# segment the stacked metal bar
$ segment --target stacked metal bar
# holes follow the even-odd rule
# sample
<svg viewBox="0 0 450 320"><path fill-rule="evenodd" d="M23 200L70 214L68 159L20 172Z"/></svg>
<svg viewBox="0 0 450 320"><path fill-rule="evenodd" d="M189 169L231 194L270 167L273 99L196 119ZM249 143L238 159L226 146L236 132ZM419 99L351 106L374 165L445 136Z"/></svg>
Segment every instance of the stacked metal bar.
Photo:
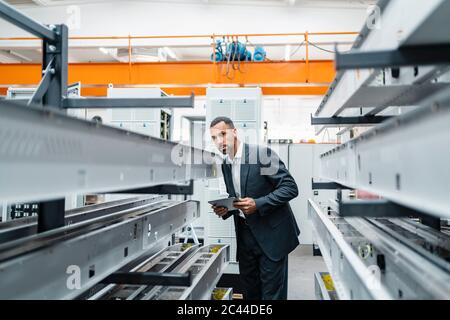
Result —
<svg viewBox="0 0 450 320"><path fill-rule="evenodd" d="M122 274L119 270L145 257L154 255L173 243L175 233L199 216L199 203L194 201L175 201L156 196L135 197L122 201L97 205L65 212L64 197L68 194L109 193L164 194L192 194L192 180L214 177L215 155L199 149L67 116L65 110L69 108L115 108L194 107L194 97L166 97L146 99L113 99L95 98L77 99L67 98L68 29L65 25L45 26L31 19L0 0L0 17L43 40L43 70L41 82L29 101L15 103L1 100L0 105L0 200L5 201L40 201L38 216L0 224L0 299L69 299L81 297L89 290L106 281L120 283L153 282L171 285L192 284L182 298L209 298L213 288L229 259L227 247L222 247L211 257L210 262L191 279L190 274L184 271L180 275L158 273ZM207 287L199 280L207 276Z"/></svg>

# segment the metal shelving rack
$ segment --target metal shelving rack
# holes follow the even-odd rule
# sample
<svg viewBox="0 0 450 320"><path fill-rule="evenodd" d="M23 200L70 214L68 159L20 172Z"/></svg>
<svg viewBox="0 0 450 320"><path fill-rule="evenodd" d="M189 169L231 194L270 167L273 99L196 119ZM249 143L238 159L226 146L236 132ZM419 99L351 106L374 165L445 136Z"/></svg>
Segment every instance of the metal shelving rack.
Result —
<svg viewBox="0 0 450 320"><path fill-rule="evenodd" d="M1 142L1 179L9 183L0 185L0 198L13 201L46 200L39 204L39 231L46 231L63 225L64 203L63 195L69 192L87 193L124 190L177 182L212 176L211 162L204 161L214 156L197 149L176 145L156 139L81 121L65 116L65 111L69 108L112 108L193 107L194 97L174 97L119 99L97 98L71 98L67 95L68 51L68 28L64 25L43 25L24 15L3 1L0 1L0 17L28 32L42 39L43 55L42 78L34 94L26 103L27 107L2 100L0 108L2 125L0 130ZM201 159L196 166L190 159ZM180 152L179 156L172 157L172 152ZM172 158L180 162L175 164ZM28 183L19 183L20 179Z"/></svg>
<svg viewBox="0 0 450 320"><path fill-rule="evenodd" d="M184 286L187 294L180 298L208 298L214 286L229 260L229 248L224 246L198 274L183 269L181 273L117 273L118 270L138 261L143 257L153 257L175 243L175 233L193 222L199 216L199 202L188 200L178 201L155 195L192 194L193 190L192 180L215 177L215 154L206 151L164 140L68 116L65 111L70 108L193 108L194 96L127 99L87 98L80 99L68 97L67 79L68 59L68 30L65 25L45 26L22 14L4 2L0 0L0 17L43 40L43 55L42 78L32 97L24 101L0 100L0 200L5 201L40 201L38 216L0 223L0 270L2 277L0 284L0 297L7 299L68 299L79 298L103 282L137 283L144 285ZM64 197L68 194L83 194L88 193L111 193L146 194L146 196L91 206L65 212ZM69 284L71 275L78 276L79 280ZM200 278L206 278L205 283L199 283Z"/></svg>
<svg viewBox="0 0 450 320"><path fill-rule="evenodd" d="M449 217L448 209L450 204L446 195L448 187L448 176L445 168L449 158L444 146L448 144L450 137L446 124L449 117L450 80L440 76L449 70L450 58L440 53L438 59L435 52L438 45L443 52L450 44L450 36L441 30L446 20L442 18L450 16L450 3L446 1L419 2L413 6L411 14L417 15L416 19L409 17L399 19L405 7L406 2L402 0L383 1L379 3L382 14L383 31L364 29L352 52L336 53L336 69L342 70L315 114L327 117L321 118L321 123L334 126L342 124L342 117L336 116L349 108L347 101L342 99L344 87L350 94L350 99L360 93L361 89L382 100L386 97L381 94L385 88L405 88L405 92L399 94L398 99L402 99L412 109L397 116L383 116L383 121L371 123L365 119L376 119L375 113L389 107L398 107L397 103L388 103L377 106L370 105L372 101L361 96L360 108L371 109L370 114L349 118L355 127L370 124L374 127L359 136L329 151L321 156L321 177L351 188L372 192L398 204L438 217ZM372 87L363 85L362 81L358 82L362 87L355 86L347 77L360 73L370 78L384 67L388 73L398 69L398 73L406 72L403 66L408 66L417 70L428 67L426 75L429 91L421 91L422 85L418 85L408 74L401 80L402 84L388 85L380 85L372 92ZM402 40L395 39L397 28L401 28L404 35ZM425 169L425 163L433 163L432 167ZM425 40L424 33L430 34ZM378 41L382 35L384 41ZM427 30L434 30L431 34Z"/></svg>
<svg viewBox="0 0 450 320"><path fill-rule="evenodd" d="M448 48L445 44L450 42L445 31L449 5L448 1L438 0L414 3L412 7L410 2L403 0L380 0L377 5L381 16L379 20L380 26L369 27L366 23L350 52L336 54L337 75L316 112L311 123L317 125L316 130L317 135L328 127L341 127L348 128L374 125L388 119L391 115L398 115L399 107L408 108L413 107L421 100L449 87L448 81L441 81L439 77L449 69L441 64L449 62ZM408 8L406 16L404 8Z"/></svg>
<svg viewBox="0 0 450 320"><path fill-rule="evenodd" d="M449 298L450 265L448 261L450 238L441 231L441 219L450 218L449 183L450 176L448 172L450 136L450 94L449 59L450 35L446 30L450 13L450 2L441 0L411 3L403 0L381 0L378 4L381 14L381 29L370 29L365 25L351 52L336 53L337 76L311 121L317 128L317 134L329 127L342 127L346 128L371 127L361 134L321 155L320 162L321 168L319 177L331 182L313 182L313 188L338 189L338 199L331 201L329 208L321 208L310 199L309 206L310 214L320 247L341 299L418 299ZM346 199L341 191L345 189L363 190L382 197L378 199ZM378 280L371 274L378 272Z"/></svg>

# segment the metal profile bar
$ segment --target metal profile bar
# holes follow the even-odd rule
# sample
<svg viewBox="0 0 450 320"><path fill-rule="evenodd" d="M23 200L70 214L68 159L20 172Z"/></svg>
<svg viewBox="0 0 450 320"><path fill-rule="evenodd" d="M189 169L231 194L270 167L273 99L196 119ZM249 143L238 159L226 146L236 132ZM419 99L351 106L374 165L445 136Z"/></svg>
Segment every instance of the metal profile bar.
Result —
<svg viewBox="0 0 450 320"><path fill-rule="evenodd" d="M318 116L325 108L332 95L333 95L335 90L339 90L337 88L344 77L345 72L341 72L337 71L335 78L332 83L329 87L322 101L317 110L315 115ZM353 45L352 50L360 49L364 44L369 36L371 32L377 32L377 29L369 28L367 24L364 24ZM388 6L390 0L379 0L376 6L380 9L380 13L383 14Z"/></svg>
<svg viewBox="0 0 450 320"><path fill-rule="evenodd" d="M355 299L372 299L389 300L393 298L383 285L375 289L369 276L371 272L346 240L342 232L338 228L312 199L308 199L308 213L312 222L312 226L316 236L316 239L325 262L333 280L338 297L342 300ZM352 290L353 285L357 284L357 290Z"/></svg>
<svg viewBox="0 0 450 320"><path fill-rule="evenodd" d="M21 202L62 198L67 194L105 193L122 190L128 190L164 184L184 183L192 179L200 179L213 177L217 174L214 169L215 154L200 149L104 125L70 117L56 110L43 109L38 107L28 107L8 101L0 101L0 181L8 181L8 184L0 183L0 198L10 201ZM26 184L21 182L27 180Z"/></svg>
<svg viewBox="0 0 450 320"><path fill-rule="evenodd" d="M426 2L415 4L417 10L410 13L408 26L403 31L406 39L399 44L395 35L397 30L396 19L405 9L405 2L385 0L386 1L379 1L375 7L379 12L383 20L383 28L372 28L365 26L352 49L360 51L396 49L403 45L427 43L437 44L446 43L445 37L446 23L444 12L448 12L448 3L444 0L437 0L433 7ZM372 93L376 96L376 92L372 92L372 88L366 88L372 84L380 69L366 69L362 70L342 70L337 72L336 77L326 94L314 116L333 116L338 115L347 108L349 103L353 101L356 96L360 96L366 100L363 93ZM402 96L406 96L404 91L387 98L380 92L374 104L367 103L365 107L376 107L380 105L399 106L397 99L402 100ZM427 80L428 76L421 74L417 78L401 80L406 86ZM414 100L408 105L414 105L423 98L433 93L425 92L419 94L415 101L412 96L409 100ZM316 129L317 135L325 128L321 126ZM430 24L433 25L433 30L441 30L430 33ZM442 69L446 66L436 65L435 69ZM413 95L418 90L411 85ZM413 39L418 40L419 37L422 41L409 41ZM436 19L436 13L440 18ZM358 107L363 106L359 102Z"/></svg>
<svg viewBox="0 0 450 320"><path fill-rule="evenodd" d="M163 200L163 196L153 196L137 197L91 205L66 211L64 219L64 225L68 226L69 225L108 215L119 211L133 208L161 200ZM37 216L30 217L12 220L0 223L0 243L3 243L32 235L37 233Z"/></svg>
<svg viewBox="0 0 450 320"><path fill-rule="evenodd" d="M399 230L398 226L392 225L390 221L399 219L381 219L343 218L332 215L326 215L316 203L309 199L309 212L325 262L332 275L336 290L341 299L449 299L449 285L447 280L449 273L449 264L436 253L426 249L431 244L423 237L414 236L415 232L408 232L407 229ZM369 255L362 254L366 244L370 244L368 248ZM358 269L362 271L363 278L356 277ZM381 297L372 294L384 292L387 296ZM380 277L370 278L379 272ZM420 227L414 225L413 229Z"/></svg>
<svg viewBox="0 0 450 320"><path fill-rule="evenodd" d="M170 236L175 232L198 217L199 203L192 201L177 202L172 200L158 205L150 205L118 213L113 220L110 216L106 222L97 220L75 224L23 239L0 245L2 280L0 284L0 299L74 299L112 273L120 269L143 254L160 251L167 243ZM76 269L81 276L80 287L68 285L68 278Z"/></svg>
<svg viewBox="0 0 450 320"><path fill-rule="evenodd" d="M382 122L390 118L390 116L364 116L344 117L338 116L340 117L313 117L311 114L311 124L314 125L356 125L373 124L377 124Z"/></svg>
<svg viewBox="0 0 450 320"><path fill-rule="evenodd" d="M367 69L376 68L384 68L410 66L418 66L442 64L450 63L450 44L443 44L441 45L428 45L401 47L395 50L375 51L354 52L342 53L337 52L335 56L336 66L337 70Z"/></svg>
<svg viewBox="0 0 450 320"><path fill-rule="evenodd" d="M120 271L112 274L105 278L101 283L106 284L119 284L142 285L150 285L173 286L190 287L192 280L190 272L182 273L172 273L150 272L128 272Z"/></svg>
<svg viewBox="0 0 450 320"><path fill-rule="evenodd" d="M448 184L450 180L450 174L447 167L450 162L450 154L447 147L450 143L450 91L444 90L422 102L421 107L383 123L355 138L321 155L321 168L320 177L329 180L357 189L363 190L380 196L391 201L437 217L449 217L450 198L448 196ZM426 131L426 139L420 138Z"/></svg>
<svg viewBox="0 0 450 320"><path fill-rule="evenodd" d="M167 208L171 206L180 204L180 202L161 201L157 202L151 203L134 208L116 211L108 215L104 215L91 219L86 220L76 224L71 225L67 225L56 230L52 230L41 236L39 234L9 242L0 244L0 261L6 261L9 259L26 254L34 250L36 250L56 244L60 241L66 240L89 232L93 230L109 226L113 224L124 220L127 218L133 218L140 214L156 211L163 208ZM32 239L38 239L35 241Z"/></svg>
<svg viewBox="0 0 450 320"><path fill-rule="evenodd" d="M71 108L87 108L85 109L94 108L160 108L164 107L171 108L194 108L194 95L187 97L172 97L150 98L78 98L67 98L63 100L63 107L68 109Z"/></svg>
<svg viewBox="0 0 450 320"><path fill-rule="evenodd" d="M362 200L340 201L339 204L339 215L345 217L368 217L372 218L383 217L420 217L424 215L423 213L416 210L395 203L384 199L380 199L378 200Z"/></svg>
<svg viewBox="0 0 450 320"><path fill-rule="evenodd" d="M365 200L343 201L339 201L339 215L343 217L356 217L373 218L412 217L419 218L423 224L439 231L441 228L441 219L429 215L423 212L410 208L401 205L387 200L381 199L379 200Z"/></svg>
<svg viewBox="0 0 450 320"><path fill-rule="evenodd" d="M33 95L29 100L27 104L29 105L32 104L36 104L41 102L43 97L46 93L49 87L53 74L55 74L55 70L53 67L53 65L55 58L52 58L43 72L43 76L36 90Z"/></svg>
<svg viewBox="0 0 450 320"><path fill-rule="evenodd" d="M385 277L381 284L386 287L392 293L394 297L406 299L449 299L450 295L449 272L450 270L448 262L434 253L430 252L424 248L429 243L425 242L423 247L418 244L423 238L415 237L412 233L406 232L397 232L390 228L382 220L376 219L353 218L345 220L355 229L384 256L384 274L395 274L397 279L390 277ZM398 293L399 281L409 286L409 295L401 297Z"/></svg>
<svg viewBox="0 0 450 320"><path fill-rule="evenodd" d="M2 18L16 26L42 39L47 40L54 41L57 37L54 31L36 21L21 13L14 8L3 1L0 1L0 18Z"/></svg>

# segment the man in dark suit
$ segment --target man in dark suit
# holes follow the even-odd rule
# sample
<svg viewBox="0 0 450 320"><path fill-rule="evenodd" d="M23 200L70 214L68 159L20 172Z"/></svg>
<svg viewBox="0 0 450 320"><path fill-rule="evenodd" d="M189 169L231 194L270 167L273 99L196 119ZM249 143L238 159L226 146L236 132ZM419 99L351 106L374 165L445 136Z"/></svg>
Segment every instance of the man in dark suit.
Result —
<svg viewBox="0 0 450 320"><path fill-rule="evenodd" d="M298 195L297 185L283 163L270 148L242 143L238 138L237 131L231 119L224 117L218 117L211 122L210 127L211 138L217 147L225 156L222 166L222 171L229 196L240 198L234 205L236 210L213 206L214 213L226 220L233 215L236 230L237 248L237 258L239 262L240 278L245 290L245 298L251 300L287 300L287 286L288 254L299 245L298 236L300 232L288 202Z"/></svg>

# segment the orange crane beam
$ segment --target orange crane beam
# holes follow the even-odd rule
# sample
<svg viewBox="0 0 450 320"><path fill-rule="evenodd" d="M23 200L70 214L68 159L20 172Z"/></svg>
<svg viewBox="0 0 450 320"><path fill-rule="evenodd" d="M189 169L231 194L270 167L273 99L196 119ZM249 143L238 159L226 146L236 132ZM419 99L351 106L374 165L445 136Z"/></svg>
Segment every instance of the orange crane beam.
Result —
<svg viewBox="0 0 450 320"><path fill-rule="evenodd" d="M159 86L168 94L185 95L193 92L197 95L204 95L208 86L221 86L242 87L261 86L265 95L324 95L329 85L335 76L334 62L330 60L309 60L307 64L305 61L276 61L254 62L242 62L233 66L225 63L215 63L208 61L133 63L69 63L69 83L82 82L82 96L106 96L106 89L109 84L116 86ZM9 86L27 86L36 85L41 77L41 64L0 64L0 94L4 94Z"/></svg>

